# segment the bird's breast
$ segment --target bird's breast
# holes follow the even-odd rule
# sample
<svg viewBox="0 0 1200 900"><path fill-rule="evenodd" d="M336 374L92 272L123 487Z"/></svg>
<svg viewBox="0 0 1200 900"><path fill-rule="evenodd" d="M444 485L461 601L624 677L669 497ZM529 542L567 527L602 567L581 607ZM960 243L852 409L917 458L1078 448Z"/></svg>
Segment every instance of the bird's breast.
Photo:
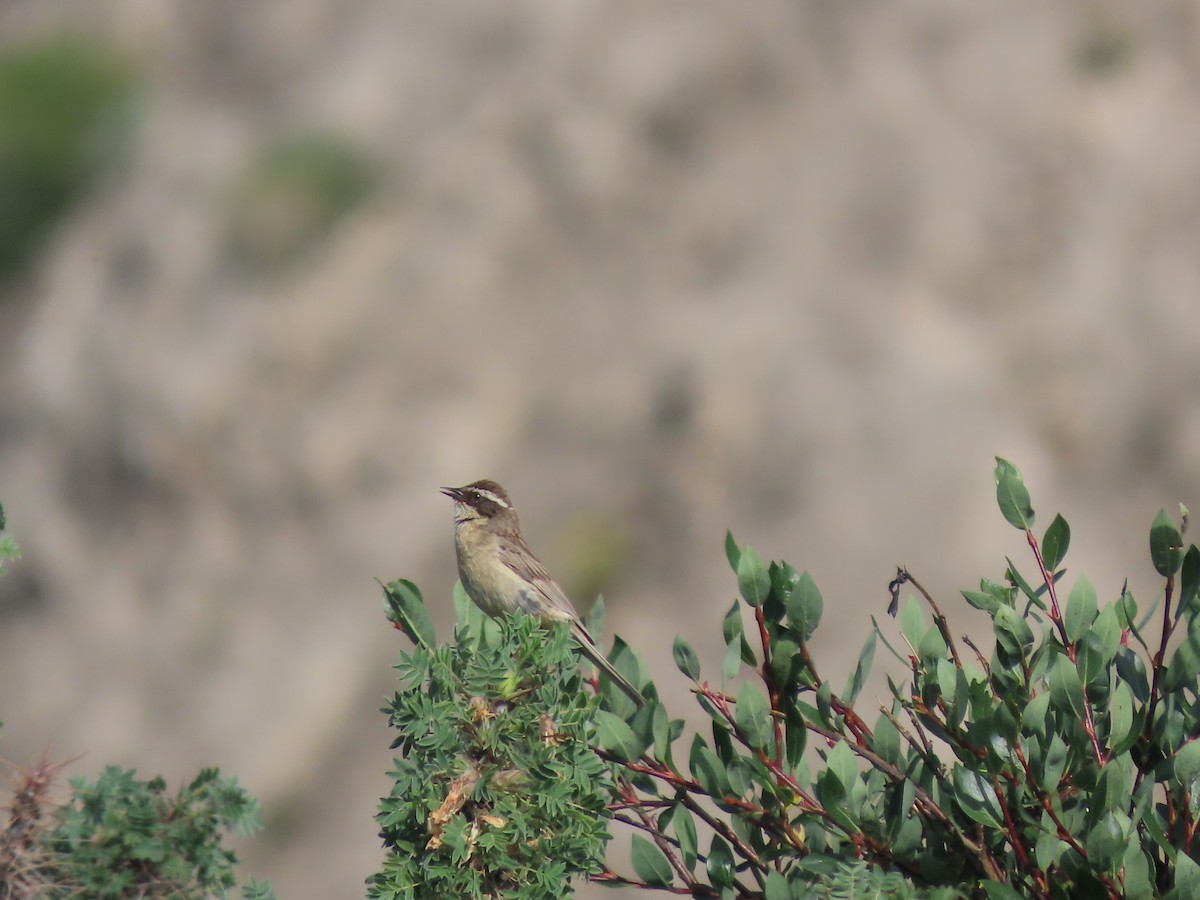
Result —
<svg viewBox="0 0 1200 900"><path fill-rule="evenodd" d="M536 613L536 604L529 595L530 588L486 547L473 545L474 534L460 528L456 535L458 572L465 591L475 604L487 615L494 617L509 613L518 608Z"/></svg>

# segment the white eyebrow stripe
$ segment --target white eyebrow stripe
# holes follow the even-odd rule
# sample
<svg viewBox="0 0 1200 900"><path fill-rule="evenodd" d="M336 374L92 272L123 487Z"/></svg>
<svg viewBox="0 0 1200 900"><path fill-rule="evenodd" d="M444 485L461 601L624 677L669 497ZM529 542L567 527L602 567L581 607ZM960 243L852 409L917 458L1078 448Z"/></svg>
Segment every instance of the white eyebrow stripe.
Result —
<svg viewBox="0 0 1200 900"><path fill-rule="evenodd" d="M512 508L508 501L490 491L476 488L474 492L479 496L495 503L503 508L508 509Z"/></svg>

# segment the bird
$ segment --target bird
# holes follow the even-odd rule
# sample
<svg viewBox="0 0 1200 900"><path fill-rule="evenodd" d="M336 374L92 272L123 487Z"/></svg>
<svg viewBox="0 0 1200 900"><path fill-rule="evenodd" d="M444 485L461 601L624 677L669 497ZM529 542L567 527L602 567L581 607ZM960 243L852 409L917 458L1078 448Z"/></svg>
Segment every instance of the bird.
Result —
<svg viewBox="0 0 1200 900"><path fill-rule="evenodd" d="M442 487L439 491L454 500L455 543L459 576L466 593L485 614L494 618L520 611L538 618L545 624L568 621L581 654L617 685L640 709L646 701L639 691L613 667L586 629L570 600L530 549L522 535L517 513L506 491L495 480L483 479L461 487Z"/></svg>

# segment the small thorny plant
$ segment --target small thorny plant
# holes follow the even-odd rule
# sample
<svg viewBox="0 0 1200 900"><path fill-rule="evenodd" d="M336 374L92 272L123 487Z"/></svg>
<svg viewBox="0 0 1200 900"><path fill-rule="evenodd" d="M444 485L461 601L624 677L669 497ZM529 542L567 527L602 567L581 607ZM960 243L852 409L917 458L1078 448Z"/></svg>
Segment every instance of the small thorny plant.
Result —
<svg viewBox="0 0 1200 900"><path fill-rule="evenodd" d="M174 795L168 794L164 779L138 780L133 772L110 765L94 782L72 778L73 795L67 803L54 810L52 827L45 833L42 844L48 852L41 873L49 885L40 897L157 898L180 900L225 896L234 885L235 854L220 844L223 833L232 830L246 835L260 828L257 802L231 778L222 778L216 769L205 769ZM274 898L267 886L252 884L242 889L244 898Z"/></svg>
<svg viewBox="0 0 1200 900"><path fill-rule="evenodd" d="M396 787L379 816L392 855L371 888L375 897L545 897L569 893L571 876L695 897L795 900L808 897L1193 898L1200 890L1200 549L1184 545L1187 509L1176 523L1160 512L1149 529L1150 560L1162 587L1144 614L1126 587L1103 603L1085 575L1064 579L1070 529L1061 515L1036 534L1030 496L1016 467L999 459L994 475L1000 511L1028 544L1027 572L1007 557L1002 575L962 594L993 623L990 638L955 637L940 604L903 568L890 586L900 633L874 624L847 684L838 692L817 666L814 638L824 607L814 580L785 562L769 563L728 536L725 550L740 593L721 623L727 649L715 687L686 641L676 637L673 655L708 723L695 734L669 715L634 652L619 642L613 661L650 701L642 711L605 689L602 710L576 693L582 686L562 634L541 632L523 620L464 629L461 591L459 645L435 649L416 590L405 581L388 586L390 614L419 644L400 666L404 688L389 710L401 735ZM888 679L891 700L868 710L858 700L880 642L907 675ZM603 861L603 803L614 820L634 829L628 867ZM551 816L542 805L550 784L578 793ZM534 762L570 746L572 765L540 783L552 762ZM507 718L526 722L508 733L516 746L488 742ZM570 732L570 740L551 748L532 722L540 719L553 734ZM550 841L562 827L590 838L552 848ZM507 793L495 780L510 770L523 787ZM587 743L610 766L607 773L587 763ZM512 823L537 821L547 830L511 832ZM915 591L898 611L903 587ZM539 863L522 855L535 845Z"/></svg>
<svg viewBox="0 0 1200 900"><path fill-rule="evenodd" d="M62 771L72 761L52 763L45 757L29 768L12 768L7 796L0 799L0 900L155 900L200 900L211 897L228 897L235 884L236 855L221 843L229 830L247 834L259 829L259 804L231 777L221 777L217 769L205 769L172 796L163 778L137 779L134 772L109 765L95 781L73 777L68 793L57 784ZM244 900L275 900L270 883L250 880L240 891ZM0 564L17 556L17 544L5 533L4 509L0 505Z"/></svg>
<svg viewBox="0 0 1200 900"><path fill-rule="evenodd" d="M168 795L163 779L138 780L133 772L110 766L93 782L72 778L70 799L58 806L49 799L55 780L64 764L41 763L19 774L5 824L0 830L0 896L8 900L65 900L69 898L193 900L228 896L234 885L235 854L221 845L225 831L248 833L258 828L258 805L232 778L221 778L216 769L206 769L174 796ZM241 889L244 900L275 900L269 884L251 881Z"/></svg>

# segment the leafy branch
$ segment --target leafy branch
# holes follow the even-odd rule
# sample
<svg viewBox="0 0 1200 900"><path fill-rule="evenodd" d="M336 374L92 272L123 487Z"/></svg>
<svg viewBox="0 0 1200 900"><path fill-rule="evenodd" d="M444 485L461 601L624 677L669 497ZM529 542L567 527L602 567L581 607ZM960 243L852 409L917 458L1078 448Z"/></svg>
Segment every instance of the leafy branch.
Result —
<svg viewBox="0 0 1200 900"><path fill-rule="evenodd" d="M1024 536L1036 575L1028 579L1007 556L1001 579L984 578L961 596L991 619L991 640L955 634L946 608L904 567L889 586L896 627L873 624L845 687L838 692L818 666L813 644L825 603L812 577L784 562L768 562L727 535L725 550L739 593L720 623L726 648L717 671L705 672L694 649L676 637L672 653L702 717L698 730L670 715L633 650L618 640L612 659L650 702L637 711L618 694L589 695L565 637L518 619L497 623L482 619L460 595L456 644L436 648L412 607L415 586L390 584L390 607L419 645L401 660L402 691L389 709L404 758L397 761L397 786L379 816L396 857L430 849L436 811L449 811L443 829L468 834L451 853L441 846L372 897L447 897L432 887L474 871L453 896L559 897L574 877L700 898L783 900L842 896L1031 898L1200 896L1200 666L1200 549L1184 546L1187 510L1177 524L1160 512L1150 529L1150 561L1163 582L1161 597L1142 618L1127 587L1105 604L1085 575L1063 588L1071 530L1062 515L1036 534L1033 504L1017 467L997 459L995 492L1002 516ZM464 712L473 706L504 722L540 716L569 737L536 762L523 756L540 743L535 730L512 731L519 748L481 743ZM556 770L580 795L552 795L550 784L523 791L497 824L499 772L518 769L525 784L563 759L572 747L571 778ZM859 699L881 643L904 676L888 676L888 700L868 710ZM513 849L539 819L547 796L557 796L557 813L536 842L543 859L535 871ZM629 863L602 859L609 820L633 831ZM454 787L465 765L480 775L468 791ZM590 837L547 852L560 831ZM1144 636L1154 613L1163 616L1153 645Z"/></svg>

